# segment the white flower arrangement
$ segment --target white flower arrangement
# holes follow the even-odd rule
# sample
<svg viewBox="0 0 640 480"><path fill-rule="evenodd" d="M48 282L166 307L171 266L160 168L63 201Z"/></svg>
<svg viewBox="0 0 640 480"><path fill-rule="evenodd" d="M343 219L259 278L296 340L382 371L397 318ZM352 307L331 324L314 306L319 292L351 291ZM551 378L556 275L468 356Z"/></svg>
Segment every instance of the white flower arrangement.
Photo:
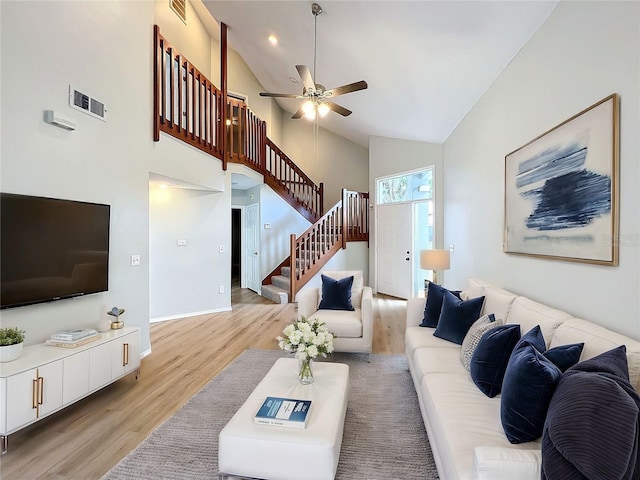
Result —
<svg viewBox="0 0 640 480"><path fill-rule="evenodd" d="M284 337L277 337L279 347L283 350L294 353L298 359L303 360L312 359L318 356L326 357L327 354L333 352L333 334L328 331L325 323L316 319L308 320L303 317L298 321L289 325L283 330Z"/></svg>

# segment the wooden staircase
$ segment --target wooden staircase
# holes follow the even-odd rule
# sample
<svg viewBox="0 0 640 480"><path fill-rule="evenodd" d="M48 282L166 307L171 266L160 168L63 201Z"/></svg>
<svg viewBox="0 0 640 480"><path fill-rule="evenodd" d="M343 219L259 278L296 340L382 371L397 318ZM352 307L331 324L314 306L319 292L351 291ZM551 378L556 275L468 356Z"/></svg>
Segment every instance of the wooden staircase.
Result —
<svg viewBox="0 0 640 480"><path fill-rule="evenodd" d="M347 241L368 241L368 194L343 190L342 200L323 215L323 183L315 184L266 134L266 122L261 120L241 101L226 96L227 64L226 24L221 24L221 90L214 85L161 35L158 26L154 26L154 141L159 141L161 131L174 137L222 161L222 168L226 171L228 162L242 164L263 175L264 182L313 225L299 237L291 235L291 254L263 280L262 290L268 298L283 303L295 298L295 293L313 277L340 248L346 248ZM295 271L291 271L290 265L296 265Z"/></svg>

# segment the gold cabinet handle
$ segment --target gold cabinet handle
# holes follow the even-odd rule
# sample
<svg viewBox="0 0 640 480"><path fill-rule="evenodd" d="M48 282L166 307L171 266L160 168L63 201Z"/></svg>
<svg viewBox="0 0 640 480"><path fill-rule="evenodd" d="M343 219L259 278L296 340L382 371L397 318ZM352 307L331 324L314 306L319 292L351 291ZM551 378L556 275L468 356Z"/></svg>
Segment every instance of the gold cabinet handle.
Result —
<svg viewBox="0 0 640 480"><path fill-rule="evenodd" d="M32 385L32 408L37 410L38 406L38 397L39 381L37 378L32 380L33 384Z"/></svg>
<svg viewBox="0 0 640 480"><path fill-rule="evenodd" d="M129 345L128 343L124 343L123 346L123 366L127 366L129 362Z"/></svg>
<svg viewBox="0 0 640 480"><path fill-rule="evenodd" d="M37 380L38 380L38 404L41 405L43 404L43 400L44 382L44 378L40 376L39 376Z"/></svg>

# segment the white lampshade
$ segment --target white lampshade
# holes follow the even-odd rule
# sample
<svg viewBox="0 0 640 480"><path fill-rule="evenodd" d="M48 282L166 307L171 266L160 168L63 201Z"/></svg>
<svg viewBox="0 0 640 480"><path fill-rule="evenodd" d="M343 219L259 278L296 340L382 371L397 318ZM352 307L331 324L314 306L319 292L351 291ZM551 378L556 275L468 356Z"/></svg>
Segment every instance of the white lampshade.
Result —
<svg viewBox="0 0 640 480"><path fill-rule="evenodd" d="M446 270L450 268L450 251L445 249L435 249L433 250L422 250L420 253L420 268L428 270Z"/></svg>

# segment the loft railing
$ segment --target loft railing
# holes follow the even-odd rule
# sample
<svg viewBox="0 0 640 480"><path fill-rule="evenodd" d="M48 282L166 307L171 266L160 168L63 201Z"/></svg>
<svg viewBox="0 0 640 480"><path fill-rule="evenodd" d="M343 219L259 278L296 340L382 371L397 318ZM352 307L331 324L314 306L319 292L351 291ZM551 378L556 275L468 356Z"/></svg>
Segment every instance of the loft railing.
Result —
<svg viewBox="0 0 640 480"><path fill-rule="evenodd" d="M214 85L192 64L175 49L160 33L159 28L154 26L155 51L154 65L154 141L159 141L161 131L173 136L221 160L225 170L228 161L246 165L263 175L267 184L277 192L293 207L313 224L323 213L323 184L317 185L280 149L266 135L266 123L257 117L242 101L227 97L226 111L223 111L223 92ZM223 116L226 120L222 126Z"/></svg>
<svg viewBox="0 0 640 480"><path fill-rule="evenodd" d="M346 248L347 241L368 241L369 210L368 203L369 193L349 191L343 188L341 201L332 208L328 212L297 238L293 233L290 237L290 264L291 268L290 281L289 302L294 301L296 293L314 276L340 248Z"/></svg>
<svg viewBox="0 0 640 480"><path fill-rule="evenodd" d="M159 141L161 130L223 161L223 168L227 169L222 149L222 135L224 130L220 128L223 93L217 88L192 64L185 58L160 34L158 26L154 26L155 47L154 64L154 141Z"/></svg>

